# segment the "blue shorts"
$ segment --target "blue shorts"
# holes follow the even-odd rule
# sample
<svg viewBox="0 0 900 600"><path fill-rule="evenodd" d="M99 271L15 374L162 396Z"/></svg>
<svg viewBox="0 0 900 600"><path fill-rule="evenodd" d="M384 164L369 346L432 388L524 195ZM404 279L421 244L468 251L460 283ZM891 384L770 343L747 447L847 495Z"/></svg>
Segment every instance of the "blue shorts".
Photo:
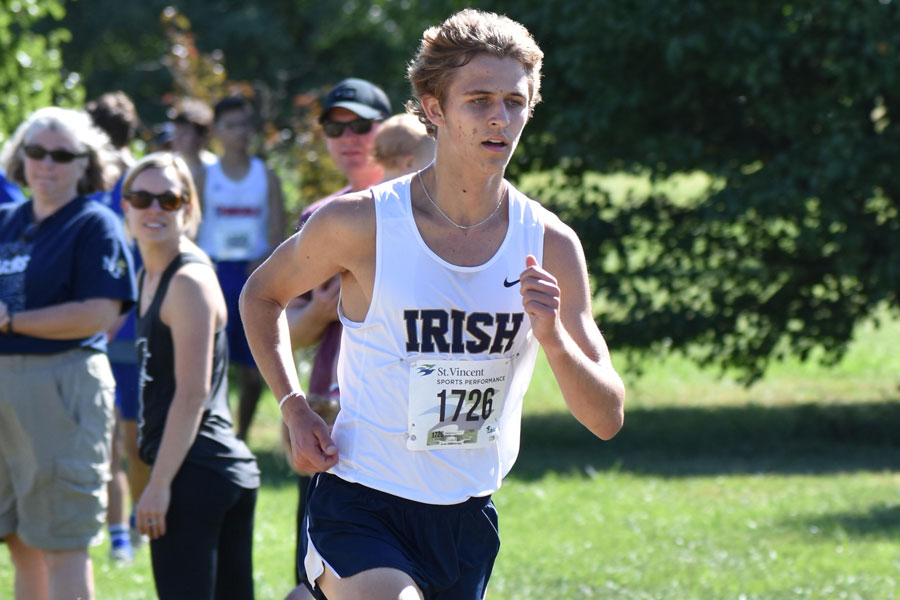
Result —
<svg viewBox="0 0 900 600"><path fill-rule="evenodd" d="M215 263L218 278L227 307L228 319L226 330L229 350L229 362L252 367L256 365L246 339L239 311L239 299L241 291L249 276L248 270L251 263L247 261L220 261Z"/></svg>
<svg viewBox="0 0 900 600"><path fill-rule="evenodd" d="M120 417L125 420L137 420L139 412L138 364L111 363L112 371L116 382L115 399L115 404L119 411Z"/></svg>
<svg viewBox="0 0 900 600"><path fill-rule="evenodd" d="M319 577L313 570L323 561L340 577L348 577L373 568L393 568L404 572L412 578L429 600L483 600L500 543L497 512L489 496L470 499L456 505L432 505L409 500L346 481L334 475L320 473L313 478L308 494L306 515L298 560L301 579L312 589L309 577ZM319 588L314 589L317 598L323 597Z"/></svg>
<svg viewBox="0 0 900 600"><path fill-rule="evenodd" d="M116 391L115 404L119 411L119 415L126 420L137 420L139 411L138 360L137 351L135 345L136 309L132 308L114 340L108 343L108 354L116 384Z"/></svg>

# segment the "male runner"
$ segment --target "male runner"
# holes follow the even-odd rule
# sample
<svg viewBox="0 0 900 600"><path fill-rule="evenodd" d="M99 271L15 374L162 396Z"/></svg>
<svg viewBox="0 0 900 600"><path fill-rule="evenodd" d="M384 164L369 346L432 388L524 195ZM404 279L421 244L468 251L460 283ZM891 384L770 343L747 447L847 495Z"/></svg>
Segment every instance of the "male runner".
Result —
<svg viewBox="0 0 900 600"><path fill-rule="evenodd" d="M336 84L325 97L319 122L325 135L328 153L336 166L346 178L347 184L342 189L311 204L302 212L297 227L298 231L318 208L349 192L363 190L383 180L383 169L374 157L374 142L383 120L391 113L390 102L384 91L372 82L357 78L347 78ZM310 402L320 415L331 421L339 406L339 389L335 372L341 337L341 325L338 319L337 304L340 291L339 279L334 277L302 296L293 300L286 310L292 344L296 349L317 345L310 372L307 391ZM303 473L298 476L297 549L301 546L301 531L311 473ZM302 600L310 597L302 583L285 600Z"/></svg>
<svg viewBox="0 0 900 600"><path fill-rule="evenodd" d="M251 156L250 148L255 128L254 111L249 99L232 95L221 100L214 106L214 133L224 152L217 162L207 165L201 194L204 214L196 242L216 264L217 273L228 308L228 325L229 362L237 369L239 384L239 403L236 434L244 441L247 437L263 383L247 344L237 305L238 297L246 279L253 270L284 237L284 207L279 179L259 157Z"/></svg>
<svg viewBox="0 0 900 600"><path fill-rule="evenodd" d="M308 581L331 600L358 598L482 599L499 545L496 514L490 499L518 453L522 402L540 343L572 414L599 438L610 439L624 423L624 385L612 365L605 341L592 318L588 278L581 244L571 229L502 178L539 94L542 53L526 28L503 16L466 9L426 32L409 72L417 100L411 106L437 138L436 161L424 171L336 199L316 212L301 232L288 239L252 276L243 290L241 306L255 360L279 401L291 435L295 466L318 472L308 498L306 551L303 560ZM344 328L339 365L342 407L332 432L308 407L294 368L283 310L288 301L337 273L341 276L340 315Z"/></svg>

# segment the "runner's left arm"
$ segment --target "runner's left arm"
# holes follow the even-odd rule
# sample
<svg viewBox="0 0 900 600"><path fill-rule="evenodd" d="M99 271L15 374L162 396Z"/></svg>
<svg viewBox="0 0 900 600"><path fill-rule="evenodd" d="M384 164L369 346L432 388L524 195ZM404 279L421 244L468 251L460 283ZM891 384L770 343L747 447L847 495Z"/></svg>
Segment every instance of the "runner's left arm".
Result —
<svg viewBox="0 0 900 600"><path fill-rule="evenodd" d="M613 367L607 345L592 316L589 282L582 246L574 232L555 218L551 218L545 231L543 265L539 265L532 255L525 259L525 269L521 274L523 305L530 318L533 331L544 351L568 407L576 419L601 439L610 439L619 431L624 421L625 388L622 380Z"/></svg>

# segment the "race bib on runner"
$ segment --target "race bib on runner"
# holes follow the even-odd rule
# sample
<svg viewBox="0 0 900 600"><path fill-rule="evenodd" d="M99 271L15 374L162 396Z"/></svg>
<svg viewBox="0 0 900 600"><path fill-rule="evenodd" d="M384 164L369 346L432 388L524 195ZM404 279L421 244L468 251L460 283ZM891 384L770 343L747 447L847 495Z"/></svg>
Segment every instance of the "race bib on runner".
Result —
<svg viewBox="0 0 900 600"><path fill-rule="evenodd" d="M218 260L246 260L250 258L252 250L253 235L254 231L253 223L242 223L240 224L231 224L223 225L214 232L216 244L215 246L217 251L215 255Z"/></svg>
<svg viewBox="0 0 900 600"><path fill-rule="evenodd" d="M497 443L500 434L497 423L503 407L510 375L510 359L498 359L477 361L426 360L413 362L410 368L408 427L407 449L416 451L442 449L469 449L484 448Z"/></svg>

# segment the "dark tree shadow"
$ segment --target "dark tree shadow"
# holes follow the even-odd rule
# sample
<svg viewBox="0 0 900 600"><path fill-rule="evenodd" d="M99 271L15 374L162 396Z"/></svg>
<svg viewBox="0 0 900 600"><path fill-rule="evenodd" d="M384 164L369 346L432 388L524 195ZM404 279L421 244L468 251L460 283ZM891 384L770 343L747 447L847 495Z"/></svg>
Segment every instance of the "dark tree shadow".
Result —
<svg viewBox="0 0 900 600"><path fill-rule="evenodd" d="M521 480L536 480L549 472L578 473L586 477L595 472L613 470L668 477L757 473L806 474L863 471L900 470L900 401L896 400L846 404L808 404L778 407L749 406L635 409L626 412L626 424L615 438L606 442L596 438L567 413L525 416L523 420L521 452L510 476ZM255 450L265 486L296 486L296 477L279 448Z"/></svg>
<svg viewBox="0 0 900 600"><path fill-rule="evenodd" d="M625 425L616 437L606 442L599 440L567 414L525 416L522 425L522 446L519 458L510 476L526 480L538 478L549 472L591 472L611 469L637 473L667 476L681 476L753 473L811 474L844 471L894 470L900 468L900 401L874 401L866 403L840 404L810 404L776 407L753 406L639 409L627 411Z"/></svg>
<svg viewBox="0 0 900 600"><path fill-rule="evenodd" d="M895 541L900 533L900 505L874 507L864 512L826 514L807 518L799 522L793 521L787 524L808 529L814 527L818 528L823 534L828 535L841 531L853 537L866 537Z"/></svg>

